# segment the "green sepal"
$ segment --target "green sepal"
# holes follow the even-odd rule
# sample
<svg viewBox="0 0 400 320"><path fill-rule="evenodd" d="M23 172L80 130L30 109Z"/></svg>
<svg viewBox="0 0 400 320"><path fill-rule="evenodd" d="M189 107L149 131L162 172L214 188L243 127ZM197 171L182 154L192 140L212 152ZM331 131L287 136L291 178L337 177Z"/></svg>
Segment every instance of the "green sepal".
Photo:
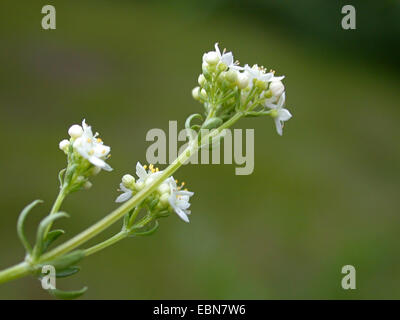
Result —
<svg viewBox="0 0 400 320"><path fill-rule="evenodd" d="M80 267L76 266L72 266L67 268L66 268L60 271L57 271L56 273L56 277L59 278L64 278L75 274L79 272L80 271Z"/></svg>
<svg viewBox="0 0 400 320"><path fill-rule="evenodd" d="M77 167L78 167L78 164L75 163L68 167L64 176L64 182L65 184L69 184Z"/></svg>
<svg viewBox="0 0 400 320"><path fill-rule="evenodd" d="M32 248L27 239L24 232L24 223L27 216L32 208L38 204L44 202L41 200L35 200L24 208L21 212L18 218L17 225L17 230L18 236L27 252L30 253L32 252Z"/></svg>
<svg viewBox="0 0 400 320"><path fill-rule="evenodd" d="M61 229L51 230L47 235L46 238L43 243L43 252L45 252L52 243L65 233L65 231Z"/></svg>
<svg viewBox="0 0 400 320"><path fill-rule="evenodd" d="M63 184L63 177L65 173L66 169L65 167L64 169L63 169L59 172L58 177L60 185L60 189L62 188Z"/></svg>
<svg viewBox="0 0 400 320"><path fill-rule="evenodd" d="M83 287L82 289L74 291L65 291L57 289L52 289L48 290L49 293L55 297L59 299L68 300L70 300L78 298L84 294L87 290L88 289L87 287Z"/></svg>
<svg viewBox="0 0 400 320"><path fill-rule="evenodd" d="M62 256L54 260L49 261L41 263L39 266L40 268L44 265L51 265L59 272L73 265L74 265L84 258L85 254L84 250L76 250L72 252Z"/></svg>

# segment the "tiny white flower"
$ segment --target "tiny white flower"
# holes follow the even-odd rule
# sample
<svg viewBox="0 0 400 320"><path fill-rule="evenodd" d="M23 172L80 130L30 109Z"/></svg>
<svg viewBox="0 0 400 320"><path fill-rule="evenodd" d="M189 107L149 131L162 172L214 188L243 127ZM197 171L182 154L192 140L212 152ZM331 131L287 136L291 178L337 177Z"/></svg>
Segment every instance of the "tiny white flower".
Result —
<svg viewBox="0 0 400 320"><path fill-rule="evenodd" d="M71 137L75 139L76 138L80 137L83 133L83 129L80 125L74 124L76 125L73 125L69 128L68 133Z"/></svg>
<svg viewBox="0 0 400 320"><path fill-rule="evenodd" d="M190 197L194 195L194 193L189 191L179 190L175 181L172 176L168 179L169 181L170 186L171 190L171 193L169 197L169 203L178 216L184 221L188 223L189 221L188 214L189 216L191 212L187 209L191 206L189 201Z"/></svg>
<svg viewBox="0 0 400 320"><path fill-rule="evenodd" d="M106 159L110 151L110 147L104 145L101 139L97 138L97 132L94 136L90 127L86 123L83 119L82 125L83 131L81 136L76 139L73 145L75 149L81 156L85 158L91 163L95 166L107 171L111 171L112 169L104 160Z"/></svg>
<svg viewBox="0 0 400 320"><path fill-rule="evenodd" d="M274 72L269 72L267 73L265 68L261 67L260 67L256 64L251 67L250 66L246 64L244 68L245 72L249 78L249 83L250 87L252 87L254 82L254 80L259 80L265 82L270 82L274 81L281 80L285 77L284 76L276 77L274 76Z"/></svg>
<svg viewBox="0 0 400 320"><path fill-rule="evenodd" d="M120 183L120 190L124 192L116 198L115 202L119 203L124 202L131 198L132 196L132 190L125 187L123 183Z"/></svg>
<svg viewBox="0 0 400 320"><path fill-rule="evenodd" d="M228 68L236 70L241 70L244 68L239 66L234 62L234 58L232 52L225 52L225 49L221 52L219 48L218 43L215 43L214 48L215 46L215 51L211 51L204 54L203 57L203 70L204 68L204 62L208 65L216 65L222 63Z"/></svg>
<svg viewBox="0 0 400 320"><path fill-rule="evenodd" d="M62 140L59 144L59 149L60 149L66 153L67 153L68 149L70 145L70 141L66 139Z"/></svg>
<svg viewBox="0 0 400 320"><path fill-rule="evenodd" d="M284 122L288 120L293 116L291 114L287 109L283 108L283 107L285 103L285 92L283 92L277 103L278 104L268 103L265 105L273 110L271 114L274 119L276 127L277 133L282 136L283 121Z"/></svg>

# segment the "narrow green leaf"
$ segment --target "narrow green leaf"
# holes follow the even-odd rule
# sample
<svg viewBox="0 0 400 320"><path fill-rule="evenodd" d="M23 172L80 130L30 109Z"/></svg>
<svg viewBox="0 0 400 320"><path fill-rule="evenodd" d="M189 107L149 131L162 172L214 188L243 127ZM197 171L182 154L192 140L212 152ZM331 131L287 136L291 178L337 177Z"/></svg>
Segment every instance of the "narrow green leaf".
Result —
<svg viewBox="0 0 400 320"><path fill-rule="evenodd" d="M44 234L46 229L48 225L57 219L64 217L69 217L68 213L63 212L59 212L46 216L40 223L37 232L37 238L35 247L33 251L33 255L34 257L38 257L43 251L44 239Z"/></svg>
<svg viewBox="0 0 400 320"><path fill-rule="evenodd" d="M80 271L80 268L77 266L72 266L56 272L56 277L58 278L62 278L70 276Z"/></svg>
<svg viewBox="0 0 400 320"><path fill-rule="evenodd" d="M204 129L211 129L219 127L223 122L222 119L221 119L217 117L213 117L205 122L202 127Z"/></svg>
<svg viewBox="0 0 400 320"><path fill-rule="evenodd" d="M54 260L41 263L40 267L44 265L53 265L55 269L59 272L73 265L74 265L84 258L85 255L84 250L76 250L72 252L58 258Z"/></svg>
<svg viewBox="0 0 400 320"><path fill-rule="evenodd" d="M66 168L62 169L59 173L58 178L59 178L60 188L62 188L63 184L63 176L66 170Z"/></svg>
<svg viewBox="0 0 400 320"><path fill-rule="evenodd" d="M202 115L198 114L193 114L191 115L186 119L185 123L185 127L186 129L190 129L192 127L191 122L195 119L199 119L201 122L203 118Z"/></svg>
<svg viewBox="0 0 400 320"><path fill-rule="evenodd" d="M65 231L61 229L55 229L57 230L53 230L48 233L43 243L43 247L42 249L44 253L52 243L65 233Z"/></svg>
<svg viewBox="0 0 400 320"><path fill-rule="evenodd" d="M154 226L150 229L146 231L140 232L135 232L131 235L138 236L147 236L151 235L156 232L159 226L159 224L157 220L155 220L155 222Z"/></svg>
<svg viewBox="0 0 400 320"><path fill-rule="evenodd" d="M17 223L17 232L20 239L25 249L28 253L31 253L32 249L25 235L24 230L24 224L25 220L31 209L39 203L40 203L44 202L41 200L35 200L24 208L20 214Z"/></svg>
<svg viewBox="0 0 400 320"><path fill-rule="evenodd" d="M81 296L86 292L88 288L86 287L85 287L80 290L72 291L65 291L57 289L54 289L48 290L50 294L59 299L68 300L70 300L75 299Z"/></svg>

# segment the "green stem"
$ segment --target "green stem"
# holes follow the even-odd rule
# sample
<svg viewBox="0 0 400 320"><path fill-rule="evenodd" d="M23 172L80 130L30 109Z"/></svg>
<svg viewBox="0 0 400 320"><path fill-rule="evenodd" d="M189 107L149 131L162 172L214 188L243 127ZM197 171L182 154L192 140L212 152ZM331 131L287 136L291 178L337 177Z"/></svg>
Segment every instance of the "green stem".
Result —
<svg viewBox="0 0 400 320"><path fill-rule="evenodd" d="M60 190L58 195L55 201L49 214L50 215L55 214L53 213L59 212L60 206L61 208L62 203L65 198L67 194L65 186L64 188L63 186ZM50 223L47 227L44 233L43 238L45 239L52 226L52 223Z"/></svg>
<svg viewBox="0 0 400 320"><path fill-rule="evenodd" d="M127 237L127 232L123 230L121 231L110 238L104 241L89 248L84 250L85 254L85 256L89 256L105 248L110 246L123 239L126 237Z"/></svg>
<svg viewBox="0 0 400 320"><path fill-rule="evenodd" d="M99 221L79 234L40 257L37 262L38 263L52 260L62 255L71 251L87 241L91 239L112 225L149 196L165 179L169 177L187 161L199 148L200 143L192 143L181 153L177 159L166 168L160 176L129 200ZM23 262L15 266L9 268L0 272L0 283L19 278L28 275L30 272L30 267L28 263ZM236 123L243 115L242 113L236 113L233 117L223 124L217 129L220 132ZM61 204L63 196L59 195L60 199L56 201L55 208ZM208 139L209 135L206 135L202 140Z"/></svg>
<svg viewBox="0 0 400 320"><path fill-rule="evenodd" d="M28 263L26 262L22 262L18 264L8 268L2 271L0 271L0 284L9 281L20 278L26 276L31 273L30 272L30 268Z"/></svg>

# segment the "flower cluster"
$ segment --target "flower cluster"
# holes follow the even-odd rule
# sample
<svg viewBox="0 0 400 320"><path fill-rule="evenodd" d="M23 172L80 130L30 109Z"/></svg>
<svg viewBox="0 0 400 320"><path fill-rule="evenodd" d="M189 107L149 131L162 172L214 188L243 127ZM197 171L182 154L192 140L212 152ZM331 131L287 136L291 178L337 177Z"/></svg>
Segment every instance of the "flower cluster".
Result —
<svg viewBox="0 0 400 320"><path fill-rule="evenodd" d="M187 190L182 190L184 183L179 186L177 185L177 181L171 176L161 183L153 194L146 199L147 208L153 213L157 215L161 215L171 212L175 212L180 218L186 222L189 222L190 209L189 211L190 204L189 199L194 193ZM120 186L120 190L124 193L117 197L116 202L122 202L126 201L146 186L150 185L163 171L161 171L150 163L149 167L143 166L138 162L136 166L136 175L140 178L136 181L132 175L127 174L123 176Z"/></svg>
<svg viewBox="0 0 400 320"><path fill-rule="evenodd" d="M203 55L202 72L198 78L198 86L192 90L193 97L204 104L205 112L208 117L217 117L224 121L230 118L234 113L241 112L247 116L256 116L269 115L274 119L278 134L282 135L283 122L289 120L291 116L290 112L284 108L285 102L285 88L282 82L283 76L276 77L274 71L267 72L267 69L256 64L251 67L247 64L242 67L237 60L235 63L232 52L221 52L216 42L214 51L207 52Z"/></svg>
<svg viewBox="0 0 400 320"><path fill-rule="evenodd" d="M110 157L110 147L105 145L99 137L98 133L93 134L91 127L87 125L84 118L81 125L74 124L69 128L68 133L70 136L70 140L64 139L59 143L59 147L68 157L68 165L64 177L64 184L68 185L72 191L80 188L81 187L90 188L92 184L88 180L89 177L98 173L102 169L110 172L113 169L104 161Z"/></svg>

